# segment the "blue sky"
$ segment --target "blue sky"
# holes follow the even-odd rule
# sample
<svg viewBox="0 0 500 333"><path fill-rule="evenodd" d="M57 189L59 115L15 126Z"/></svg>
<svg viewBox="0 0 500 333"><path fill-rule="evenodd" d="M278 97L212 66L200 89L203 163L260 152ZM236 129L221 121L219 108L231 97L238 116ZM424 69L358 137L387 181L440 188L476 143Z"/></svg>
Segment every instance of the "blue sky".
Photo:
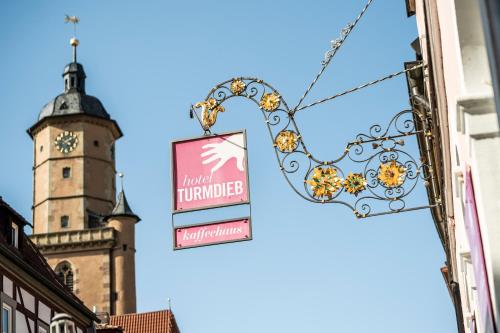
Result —
<svg viewBox="0 0 500 333"><path fill-rule="evenodd" d="M202 99L216 83L239 75L260 77L277 88L289 104L295 104L317 72L330 40L337 38L343 26L356 16L365 3L360 0L216 2L190 1L2 1L0 5L0 153L5 157L0 164L0 195L29 219L32 196L32 143L25 130L33 124L41 107L63 90L62 69L72 56L68 41L73 29L63 23L64 14L79 15L79 59L87 73L87 93L99 97L125 134L116 147L117 169L125 173L125 188L130 204L143 221L137 225L137 279L138 311L164 310L170 297L182 333L305 332L411 332L443 333L456 331L451 301L439 270L445 259L429 212L422 211L358 220L343 206L309 204L298 197L287 185L278 168L263 120L257 108L243 101L230 103L214 129L218 132L247 128L254 240L247 242L172 252L171 232L170 141L202 134L198 125L187 117L189 105ZM417 36L414 18L407 18L403 0L375 1L308 98L308 102L401 69L404 62L415 58L409 45ZM309 148L323 160L338 157L346 142L375 123L385 124L396 112L409 107L405 79L401 77L296 115ZM176 217L176 225L249 214L244 206ZM416 191L417 199L426 201L423 191Z"/></svg>

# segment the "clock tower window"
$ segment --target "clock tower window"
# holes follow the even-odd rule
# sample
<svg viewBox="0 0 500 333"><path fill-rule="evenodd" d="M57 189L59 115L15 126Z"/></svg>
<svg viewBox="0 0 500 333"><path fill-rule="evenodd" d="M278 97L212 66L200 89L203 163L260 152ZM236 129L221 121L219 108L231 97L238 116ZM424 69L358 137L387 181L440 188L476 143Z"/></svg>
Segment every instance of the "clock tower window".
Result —
<svg viewBox="0 0 500 333"><path fill-rule="evenodd" d="M71 177L71 168L69 167L64 167L62 170L62 174L63 178L65 178L66 179Z"/></svg>
<svg viewBox="0 0 500 333"><path fill-rule="evenodd" d="M65 215L63 217L62 215L60 220L61 226L61 228L65 228L69 227L69 216Z"/></svg>

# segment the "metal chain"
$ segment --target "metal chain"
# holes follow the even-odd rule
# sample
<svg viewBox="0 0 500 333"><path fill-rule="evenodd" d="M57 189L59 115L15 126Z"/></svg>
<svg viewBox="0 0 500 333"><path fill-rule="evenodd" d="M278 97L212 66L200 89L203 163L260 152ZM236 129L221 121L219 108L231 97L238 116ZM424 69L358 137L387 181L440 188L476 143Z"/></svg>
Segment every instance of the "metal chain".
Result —
<svg viewBox="0 0 500 333"><path fill-rule="evenodd" d="M397 72L388 75L379 79L371 81L360 86L356 87L326 98L317 101L299 108L295 109L295 112L329 101L341 96L351 93L387 80L408 72L413 70L424 66L423 64L419 64L410 68Z"/></svg>
<svg viewBox="0 0 500 333"><path fill-rule="evenodd" d="M350 22L346 27L342 29L340 38L331 41L331 49L325 53L325 58L322 62L322 68L311 83L303 95L300 99L298 103L292 110L295 111L299 110L298 108L319 79L322 75L339 49L347 38L353 29L357 24L367 10L371 4L373 0L368 0L367 4L364 7L360 13L353 22Z"/></svg>

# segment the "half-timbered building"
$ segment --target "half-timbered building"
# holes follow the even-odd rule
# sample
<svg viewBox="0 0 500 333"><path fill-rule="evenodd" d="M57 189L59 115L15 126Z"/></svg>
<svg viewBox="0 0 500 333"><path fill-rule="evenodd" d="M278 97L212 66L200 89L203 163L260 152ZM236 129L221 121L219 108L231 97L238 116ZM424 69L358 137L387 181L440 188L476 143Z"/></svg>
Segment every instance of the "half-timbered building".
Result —
<svg viewBox="0 0 500 333"><path fill-rule="evenodd" d="M2 308L0 319L1 333L49 333L51 319L56 315L62 313L68 314L74 322L75 332L68 333L86 333L95 332L94 322L98 320L95 314L86 307L70 290L59 278L72 279L69 275L59 277L50 267L36 247L23 231L24 227L29 223L0 197L0 300Z"/></svg>

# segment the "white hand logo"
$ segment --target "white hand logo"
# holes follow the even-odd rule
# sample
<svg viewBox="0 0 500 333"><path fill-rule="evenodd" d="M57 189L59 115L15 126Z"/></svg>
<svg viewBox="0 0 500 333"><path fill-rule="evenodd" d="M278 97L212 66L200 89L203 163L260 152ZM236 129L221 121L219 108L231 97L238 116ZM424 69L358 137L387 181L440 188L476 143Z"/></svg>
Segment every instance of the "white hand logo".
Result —
<svg viewBox="0 0 500 333"><path fill-rule="evenodd" d="M245 154L244 148L244 138L242 134L235 134L231 136L218 143L207 144L202 147L204 149L210 149L205 151L201 155L201 157L207 157L202 162L202 164L208 164L216 160L218 160L217 164L212 167L211 172L215 172L225 164L229 160L236 157L237 167L240 171L244 171L244 167L243 162Z"/></svg>

